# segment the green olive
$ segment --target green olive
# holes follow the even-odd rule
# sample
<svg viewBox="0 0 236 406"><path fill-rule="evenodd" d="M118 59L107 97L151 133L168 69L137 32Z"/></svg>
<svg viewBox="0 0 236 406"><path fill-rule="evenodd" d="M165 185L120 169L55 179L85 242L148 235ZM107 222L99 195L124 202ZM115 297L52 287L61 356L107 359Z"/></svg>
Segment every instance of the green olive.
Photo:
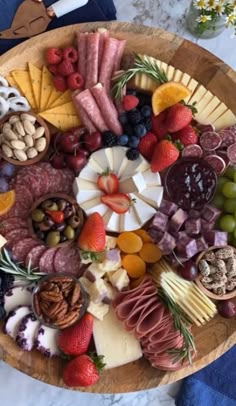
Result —
<svg viewBox="0 0 236 406"><path fill-rule="evenodd" d="M57 231L52 231L47 234L47 236L46 241L47 245L51 247L55 247L60 241L60 233Z"/></svg>
<svg viewBox="0 0 236 406"><path fill-rule="evenodd" d="M45 214L44 213L42 210L38 209L34 209L32 212L31 216L33 221L38 222L42 222L44 219Z"/></svg>
<svg viewBox="0 0 236 406"><path fill-rule="evenodd" d="M68 240L73 240L75 236L75 232L73 228L72 227L68 225L65 229L63 233L65 235Z"/></svg>
<svg viewBox="0 0 236 406"><path fill-rule="evenodd" d="M46 200L44 201L43 201L41 205L43 209L47 209L54 203L53 200Z"/></svg>
<svg viewBox="0 0 236 406"><path fill-rule="evenodd" d="M55 202L51 202L53 203L48 207L47 206L47 210L52 211L58 211L58 206Z"/></svg>

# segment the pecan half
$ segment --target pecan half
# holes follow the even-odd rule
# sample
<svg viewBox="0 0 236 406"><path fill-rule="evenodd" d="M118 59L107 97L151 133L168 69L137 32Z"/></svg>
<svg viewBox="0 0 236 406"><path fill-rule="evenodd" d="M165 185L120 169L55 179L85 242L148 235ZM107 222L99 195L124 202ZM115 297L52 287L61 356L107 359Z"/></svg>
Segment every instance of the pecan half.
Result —
<svg viewBox="0 0 236 406"><path fill-rule="evenodd" d="M50 292L46 291L41 291L39 294L41 298L42 299L46 301L57 302L61 301L63 299L61 294L59 293L58 293L51 291Z"/></svg>
<svg viewBox="0 0 236 406"><path fill-rule="evenodd" d="M72 306L73 305L79 300L80 296L80 286L79 284L75 284L70 299L69 297L69 302Z"/></svg>
<svg viewBox="0 0 236 406"><path fill-rule="evenodd" d="M61 320L60 320L55 323L58 327L63 328L67 327L68 326L74 322L78 317L78 312L70 312L72 313L68 313L66 317L65 317Z"/></svg>
<svg viewBox="0 0 236 406"><path fill-rule="evenodd" d="M39 297L37 292L34 296L33 301L35 313L38 315L36 316L40 316L42 312L41 311L40 305L39 302Z"/></svg>

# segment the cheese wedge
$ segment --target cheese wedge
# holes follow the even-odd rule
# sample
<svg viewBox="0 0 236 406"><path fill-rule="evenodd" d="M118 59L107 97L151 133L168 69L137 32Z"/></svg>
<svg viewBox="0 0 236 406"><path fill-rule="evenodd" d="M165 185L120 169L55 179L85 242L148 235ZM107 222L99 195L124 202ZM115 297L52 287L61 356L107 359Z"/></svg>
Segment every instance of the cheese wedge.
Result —
<svg viewBox="0 0 236 406"><path fill-rule="evenodd" d="M21 91L21 93L25 96L33 110L36 110L37 108L36 100L35 99L31 82L30 76L28 71L12 71L11 74Z"/></svg>
<svg viewBox="0 0 236 406"><path fill-rule="evenodd" d="M8 82L10 86L15 88L21 92L21 90L18 85L17 83L11 74L9 74L9 75L4 78L8 81Z"/></svg>
<svg viewBox="0 0 236 406"><path fill-rule="evenodd" d="M45 65L44 67L43 65L42 74L41 88L40 95L40 103L39 110L42 111L46 110L50 96L53 90L53 87L51 74Z"/></svg>
<svg viewBox="0 0 236 406"><path fill-rule="evenodd" d="M219 130L236 124L236 117L231 110L227 110L226 112L215 121L213 123L217 131Z"/></svg>
<svg viewBox="0 0 236 406"><path fill-rule="evenodd" d="M30 62L28 65L30 78L31 80L32 87L37 109L40 110L40 106L41 90L42 72L43 71L32 64Z"/></svg>
<svg viewBox="0 0 236 406"><path fill-rule="evenodd" d="M2 248L7 242L7 241L0 233L0 248Z"/></svg>
<svg viewBox="0 0 236 406"><path fill-rule="evenodd" d="M72 101L71 95L71 91L69 89L64 92L65 93L59 92L58 92L55 90L52 95L56 95L55 96L59 94L59 98L58 96L53 102L51 99L51 95L50 97L47 108L49 109L60 106Z"/></svg>

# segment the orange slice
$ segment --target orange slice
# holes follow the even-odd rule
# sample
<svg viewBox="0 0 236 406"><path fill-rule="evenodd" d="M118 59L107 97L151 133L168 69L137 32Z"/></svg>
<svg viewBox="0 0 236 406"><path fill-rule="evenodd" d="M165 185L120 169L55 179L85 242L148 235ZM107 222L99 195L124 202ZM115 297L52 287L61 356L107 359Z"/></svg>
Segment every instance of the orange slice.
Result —
<svg viewBox="0 0 236 406"><path fill-rule="evenodd" d="M0 215L2 215L6 213L11 209L15 202L15 192L16 191L13 190L3 193L0 194Z"/></svg>
<svg viewBox="0 0 236 406"><path fill-rule="evenodd" d="M183 84L171 81L160 86L153 92L152 99L152 106L153 112L155 116L157 115L169 107L179 102L187 97L191 94L190 90L185 86Z"/></svg>

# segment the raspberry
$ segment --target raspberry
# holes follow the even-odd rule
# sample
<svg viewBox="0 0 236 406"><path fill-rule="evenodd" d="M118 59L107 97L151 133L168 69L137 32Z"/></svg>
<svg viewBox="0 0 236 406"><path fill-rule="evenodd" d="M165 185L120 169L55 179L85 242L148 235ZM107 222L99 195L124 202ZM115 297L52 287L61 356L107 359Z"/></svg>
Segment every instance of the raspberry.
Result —
<svg viewBox="0 0 236 406"><path fill-rule="evenodd" d="M58 73L58 68L56 64L49 64L47 67L50 72L54 75L57 75Z"/></svg>
<svg viewBox="0 0 236 406"><path fill-rule="evenodd" d="M53 84L56 90L63 92L66 90L67 90L67 84L65 78L62 76L57 75L52 78L52 80Z"/></svg>
<svg viewBox="0 0 236 406"><path fill-rule="evenodd" d="M77 72L73 72L75 73L70 74L67 79L67 83L68 87L72 90L76 90L82 88L84 84L84 80L82 76Z"/></svg>
<svg viewBox="0 0 236 406"><path fill-rule="evenodd" d="M46 52L45 59L46 57L47 64L59 64L62 60L62 50L59 48L48 48Z"/></svg>
<svg viewBox="0 0 236 406"><path fill-rule="evenodd" d="M135 96L131 95L125 95L122 100L122 104L125 111L129 111L135 109L139 103L139 99Z"/></svg>
<svg viewBox="0 0 236 406"><path fill-rule="evenodd" d="M73 64L68 60L63 60L58 66L58 74L64 76L68 76L73 73L74 73L75 70Z"/></svg>
<svg viewBox="0 0 236 406"><path fill-rule="evenodd" d="M139 158L139 154L138 150L134 148L131 148L127 150L126 155L127 159L132 161L137 159Z"/></svg>
<svg viewBox="0 0 236 406"><path fill-rule="evenodd" d="M64 48L62 52L63 58L65 60L67 60L71 62L71 63L75 63L78 59L78 55L77 50L73 47L67 47L65 48Z"/></svg>
<svg viewBox="0 0 236 406"><path fill-rule="evenodd" d="M130 124L135 125L139 124L142 120L142 116L138 109L132 109L132 110L128 112L128 119L130 123Z"/></svg>

